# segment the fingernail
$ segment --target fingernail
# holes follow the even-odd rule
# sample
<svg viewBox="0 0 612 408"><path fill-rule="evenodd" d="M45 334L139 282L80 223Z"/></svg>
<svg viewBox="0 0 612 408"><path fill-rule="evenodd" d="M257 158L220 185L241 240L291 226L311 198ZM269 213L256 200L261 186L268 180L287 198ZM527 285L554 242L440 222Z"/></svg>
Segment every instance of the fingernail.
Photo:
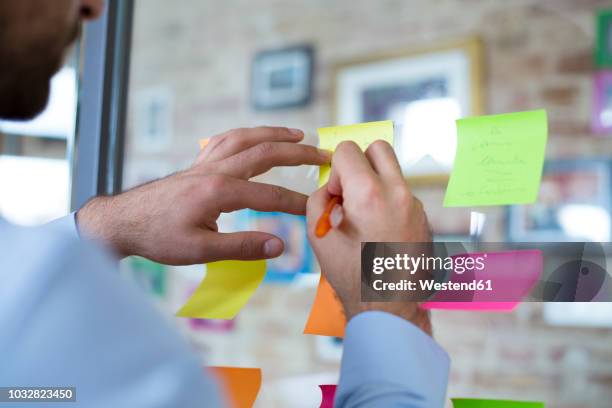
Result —
<svg viewBox="0 0 612 408"><path fill-rule="evenodd" d="M332 210L330 214L330 223L333 228L337 228L342 223L343 217L343 209L341 205L335 205Z"/></svg>
<svg viewBox="0 0 612 408"><path fill-rule="evenodd" d="M332 156L332 152L328 150L324 149L318 149L321 156L323 156L329 163L331 160Z"/></svg>
<svg viewBox="0 0 612 408"><path fill-rule="evenodd" d="M273 258L278 256L282 253L283 245L281 241L277 239L270 239L264 243L264 248L263 246L265 256L269 258Z"/></svg>
<svg viewBox="0 0 612 408"><path fill-rule="evenodd" d="M293 128L290 128L289 131L293 134L300 137L304 134L302 130Z"/></svg>

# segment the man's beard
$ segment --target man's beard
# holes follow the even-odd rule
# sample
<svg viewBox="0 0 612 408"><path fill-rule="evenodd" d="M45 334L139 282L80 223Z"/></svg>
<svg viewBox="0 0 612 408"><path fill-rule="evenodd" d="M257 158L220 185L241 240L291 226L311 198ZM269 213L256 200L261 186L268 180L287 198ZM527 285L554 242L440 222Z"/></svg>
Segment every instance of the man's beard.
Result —
<svg viewBox="0 0 612 408"><path fill-rule="evenodd" d="M2 78L7 81L4 86L0 86L0 117L5 119L14 120L26 120L31 119L43 111L47 104L50 92L50 80L55 72L48 69L44 71L40 70L38 72L22 71L8 78Z"/></svg>
<svg viewBox="0 0 612 408"><path fill-rule="evenodd" d="M52 47L58 50L45 57L43 62L42 56L31 56L36 63L21 64L14 61L10 66L0 67L0 118L12 120L28 120L33 118L43 111L47 105L50 94L50 82L52 77L61 67L66 49L77 39L80 32L80 24L75 24L74 28L70 33L67 40L62 48ZM0 49L0 60L2 58Z"/></svg>

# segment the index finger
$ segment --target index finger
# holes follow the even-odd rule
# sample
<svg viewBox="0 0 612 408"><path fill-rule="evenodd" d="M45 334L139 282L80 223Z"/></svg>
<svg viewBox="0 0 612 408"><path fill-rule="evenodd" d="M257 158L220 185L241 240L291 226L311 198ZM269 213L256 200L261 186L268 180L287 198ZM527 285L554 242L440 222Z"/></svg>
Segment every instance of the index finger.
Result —
<svg viewBox="0 0 612 408"><path fill-rule="evenodd" d="M219 161L214 172L218 172L239 178L248 179L266 172L274 167L285 166L316 165L321 165L329 163L331 155L327 152L310 145L283 142L275 143L268 143L266 142L252 147L244 151L232 156L225 160Z"/></svg>
<svg viewBox="0 0 612 408"><path fill-rule="evenodd" d="M370 179L377 179L378 177L372 167L365 155L356 143L351 141L344 141L338 145L332 158L332 169L328 184L328 192L333 195L341 195L347 186L357 186L365 180Z"/></svg>
<svg viewBox="0 0 612 408"><path fill-rule="evenodd" d="M271 212L281 212L299 215L305 215L308 196L279 186L262 183L248 181L236 178L226 177L222 177L223 182L220 188L222 193L216 195L219 202L219 209L223 212L230 212L247 208L258 211Z"/></svg>
<svg viewBox="0 0 612 408"><path fill-rule="evenodd" d="M303 139L304 134L301 130L282 127L261 126L259 127L234 129L211 138L206 149L206 161L216 161L224 159L264 142L290 142L297 143Z"/></svg>

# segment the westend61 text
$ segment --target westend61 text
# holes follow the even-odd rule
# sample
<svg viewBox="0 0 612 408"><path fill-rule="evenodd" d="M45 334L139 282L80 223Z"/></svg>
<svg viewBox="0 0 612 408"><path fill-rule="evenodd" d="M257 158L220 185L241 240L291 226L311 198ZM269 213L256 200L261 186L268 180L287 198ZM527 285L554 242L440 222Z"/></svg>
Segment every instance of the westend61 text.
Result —
<svg viewBox="0 0 612 408"><path fill-rule="evenodd" d="M375 280L373 283L373 288L377 291L414 291L418 290L425 291L492 291L493 289L491 280L476 280L469 282L436 282L433 280L420 280L416 281L402 280L398 282L385 282L381 280Z"/></svg>

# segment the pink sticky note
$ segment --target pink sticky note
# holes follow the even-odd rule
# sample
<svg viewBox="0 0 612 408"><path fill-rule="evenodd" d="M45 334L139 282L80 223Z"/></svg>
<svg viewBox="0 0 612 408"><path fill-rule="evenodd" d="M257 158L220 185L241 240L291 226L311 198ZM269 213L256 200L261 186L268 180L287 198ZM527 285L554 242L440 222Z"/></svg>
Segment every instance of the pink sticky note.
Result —
<svg viewBox="0 0 612 408"><path fill-rule="evenodd" d="M200 330L213 332L218 333L226 333L230 332L234 329L235 325L236 318L231 320L213 319L199 319L195 318L189 320L189 325L191 329L196 331Z"/></svg>
<svg viewBox="0 0 612 408"><path fill-rule="evenodd" d="M467 257L475 258L485 256L484 269L480 270L473 268L462 273L452 272L450 278L450 282L467 283L474 281L490 282L491 290L486 290L486 284L484 290L464 291L438 291L429 302L425 302L420 306L424 309L458 310L490 312L512 312L523 298L527 296L538 280L542 272L543 266L542 254L540 250L521 250L517 251L491 252L487 253L474 253L466 255L457 255L452 258Z"/></svg>
<svg viewBox="0 0 612 408"><path fill-rule="evenodd" d="M320 388L322 393L322 401L320 407L321 408L333 408L336 389L337 385L319 385Z"/></svg>
<svg viewBox="0 0 612 408"><path fill-rule="evenodd" d="M420 305L421 308L427 310L447 310L468 311L491 312L511 312L518 306L519 302L439 302L429 301L431 302L426 302Z"/></svg>

